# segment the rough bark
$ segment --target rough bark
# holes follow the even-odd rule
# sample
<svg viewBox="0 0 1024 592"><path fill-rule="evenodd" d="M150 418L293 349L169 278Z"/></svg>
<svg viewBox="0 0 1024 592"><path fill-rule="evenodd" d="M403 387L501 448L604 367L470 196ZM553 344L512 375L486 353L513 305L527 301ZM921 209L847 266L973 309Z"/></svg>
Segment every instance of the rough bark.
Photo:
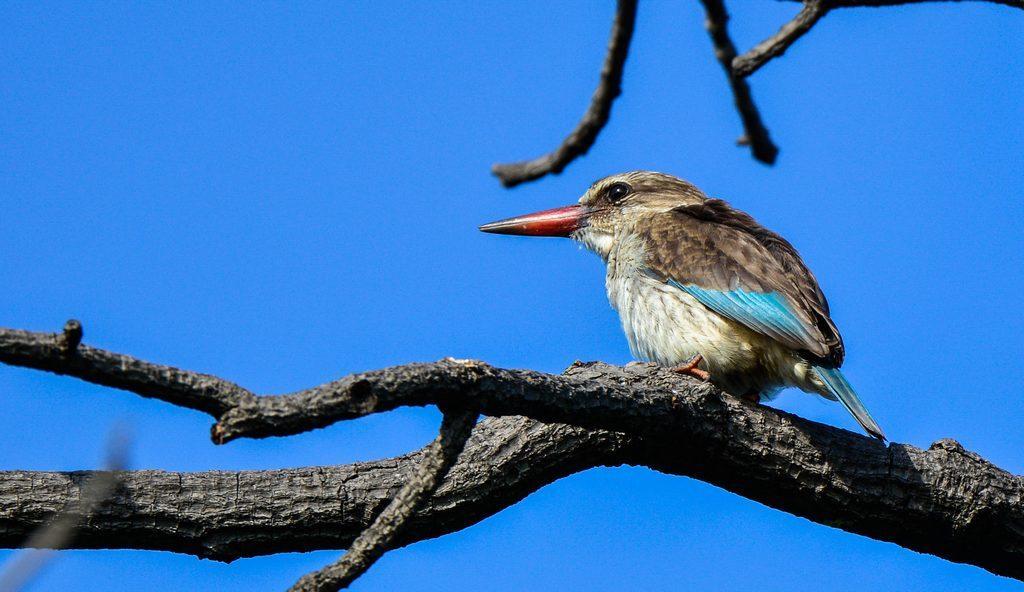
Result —
<svg viewBox="0 0 1024 592"><path fill-rule="evenodd" d="M526 414L549 423L514 417L492 418L478 426L447 480L411 519L392 546L456 531L496 512L560 477L591 467L629 463L702 480L759 502L824 524L1024 580L1024 482L948 440L939 440L926 451L902 444L885 445L864 436L735 399L706 384L648 365L575 364L563 376L497 369L478 362L447 360L438 363L402 366L349 377L323 387L275 397L239 396L248 403L222 409L225 418L245 407L245 416L256 425L284 425L288 434L298 425L321 426L336 420L411 404L460 405L494 415ZM147 471L122 474L123 489L83 525L73 546L165 549L221 559L286 551L345 547L369 524L417 466L417 454L373 463L276 471L182 474ZM14 546L79 493L85 473L0 473L0 546ZM116 355L80 345L77 352L90 362L57 362L46 354L61 336L0 331L0 360L69 373L104 384L115 382L95 364ZM135 383L118 385L153 395L152 380L174 377L173 384L200 384L186 371L151 365L155 378L139 371L147 363L117 358ZM191 392L157 393L162 399L208 408L203 397L229 399L242 387L206 377L202 397ZM307 425L298 420L303 409L314 418Z"/></svg>
<svg viewBox="0 0 1024 592"><path fill-rule="evenodd" d="M466 444L478 417L476 412L463 409L445 411L438 437L422 451L421 458L415 470L387 505L350 545L347 552L337 561L319 570L305 574L288 592L333 592L346 588L369 569L386 551L414 514L433 493L446 476Z"/></svg>
<svg viewBox="0 0 1024 592"><path fill-rule="evenodd" d="M180 473L148 470L119 473L121 487L80 526L70 548L91 549L114 548L174 551L222 561L283 552L346 548L374 520L419 464L423 451L399 457L350 465L257 471ZM565 476L593 466L622 464L627 440L623 435L511 417L484 420L477 426L449 477L398 534L391 548L457 531L512 505L538 489ZM46 520L77 501L92 472L0 471L0 548L19 548Z"/></svg>

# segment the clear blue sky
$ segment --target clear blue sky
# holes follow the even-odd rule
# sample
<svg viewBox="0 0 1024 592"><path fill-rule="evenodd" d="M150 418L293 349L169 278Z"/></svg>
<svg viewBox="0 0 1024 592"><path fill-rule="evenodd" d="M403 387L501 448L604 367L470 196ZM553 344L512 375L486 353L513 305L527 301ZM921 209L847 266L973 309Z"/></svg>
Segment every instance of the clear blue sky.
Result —
<svg viewBox="0 0 1024 592"><path fill-rule="evenodd" d="M592 152L561 175L508 191L487 172L492 162L529 157L552 148L575 123L594 89L614 5L612 1L423 3L4 3L0 9L0 326L56 331L69 316L83 320L87 343L155 361L218 374L261 392L285 392L369 368L453 356L555 372L577 359L626 363L630 355L604 294L601 262L566 241L496 237L477 232L480 222L574 201L592 180L613 172L643 168L675 173L746 210L793 241L820 279L848 345L846 372L891 438L920 446L950 436L1010 471L1024 473L1020 294L1024 288L1024 12L972 3L837 11L751 81L763 114L782 151L774 169L760 165L732 143L741 130L695 2L642 2L621 98ZM354 590L682 589L693 590L1022 590L1017 582L805 521L692 480L631 467L577 474L462 532L388 554ZM402 410L291 438L211 445L206 415L35 371L0 367L0 468L50 470L96 468L110 426L127 421L134 431L133 467L175 470L250 469L353 462L405 453L432 439L440 417L434 409ZM34 586L33 590L278 590L339 555L334 551L246 559L229 565L166 553L128 551L67 552ZM748 48L797 11L790 2L733 1L736 44ZM819 421L855 428L843 408L791 391L774 404Z"/></svg>

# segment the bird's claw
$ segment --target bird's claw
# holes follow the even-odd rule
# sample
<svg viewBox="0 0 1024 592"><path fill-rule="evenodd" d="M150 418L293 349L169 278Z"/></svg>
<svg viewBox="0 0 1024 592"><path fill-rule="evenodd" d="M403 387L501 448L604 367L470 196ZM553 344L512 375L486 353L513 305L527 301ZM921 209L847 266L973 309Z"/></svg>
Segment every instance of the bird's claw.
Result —
<svg viewBox="0 0 1024 592"><path fill-rule="evenodd" d="M688 375L703 381L708 381L710 378L710 374L706 371L699 368L698 365L703 359L702 355L698 354L685 363L671 368L671 371L681 374Z"/></svg>

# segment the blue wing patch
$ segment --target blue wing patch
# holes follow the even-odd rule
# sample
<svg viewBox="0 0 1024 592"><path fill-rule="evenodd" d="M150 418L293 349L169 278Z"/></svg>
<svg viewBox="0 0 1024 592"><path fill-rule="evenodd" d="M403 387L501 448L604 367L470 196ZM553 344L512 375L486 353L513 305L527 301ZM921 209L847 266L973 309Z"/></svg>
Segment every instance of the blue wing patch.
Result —
<svg viewBox="0 0 1024 592"><path fill-rule="evenodd" d="M727 291L707 289L691 284L682 284L670 279L669 284L684 291L715 312L744 325L751 329L794 346L810 349L814 348L817 341L791 309L785 297L777 292L764 293L748 291L740 289Z"/></svg>

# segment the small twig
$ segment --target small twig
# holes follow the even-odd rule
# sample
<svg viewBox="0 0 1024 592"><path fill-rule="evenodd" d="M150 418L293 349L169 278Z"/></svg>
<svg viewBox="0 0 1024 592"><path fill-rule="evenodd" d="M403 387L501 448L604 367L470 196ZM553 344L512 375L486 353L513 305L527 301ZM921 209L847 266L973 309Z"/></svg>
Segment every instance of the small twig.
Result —
<svg viewBox="0 0 1024 592"><path fill-rule="evenodd" d="M787 49L814 26L820 18L827 14L828 8L821 0L806 0L801 10L792 20L788 22L774 35L766 39L744 54L733 59L731 63L733 72L738 76L747 77L771 60L784 54Z"/></svg>
<svg viewBox="0 0 1024 592"><path fill-rule="evenodd" d="M749 145L753 155L756 159L769 165L774 163L779 150L773 143L754 102L750 88L746 81L734 72L732 65L737 53L727 29L728 15L723 0L702 0L706 13L705 26L713 41L716 57L726 72L734 97L734 102L742 120L745 132L737 141L737 145Z"/></svg>
<svg viewBox="0 0 1024 592"><path fill-rule="evenodd" d="M108 439L104 471L94 473L82 487L79 499L70 502L49 522L32 533L22 546L24 550L9 560L0 571L0 592L15 592L23 588L41 570L57 551L69 547L79 524L94 513L115 491L119 482L117 472L126 469L127 439L121 431L115 429Z"/></svg>
<svg viewBox="0 0 1024 592"><path fill-rule="evenodd" d="M477 411L456 410L444 413L439 435L426 449L416 471L369 527L360 534L340 560L318 571L305 575L291 588L291 592L333 592L344 588L364 573L381 557L408 519L437 488L465 446L477 419Z"/></svg>
<svg viewBox="0 0 1024 592"><path fill-rule="evenodd" d="M531 160L493 165L492 172L505 187L512 187L525 182L535 180L548 174L558 174L571 162L588 151L609 119L613 102L621 93L621 84L624 67L634 29L637 6L637 0L618 0L607 52L601 72L600 81L587 110L575 128L555 151Z"/></svg>

